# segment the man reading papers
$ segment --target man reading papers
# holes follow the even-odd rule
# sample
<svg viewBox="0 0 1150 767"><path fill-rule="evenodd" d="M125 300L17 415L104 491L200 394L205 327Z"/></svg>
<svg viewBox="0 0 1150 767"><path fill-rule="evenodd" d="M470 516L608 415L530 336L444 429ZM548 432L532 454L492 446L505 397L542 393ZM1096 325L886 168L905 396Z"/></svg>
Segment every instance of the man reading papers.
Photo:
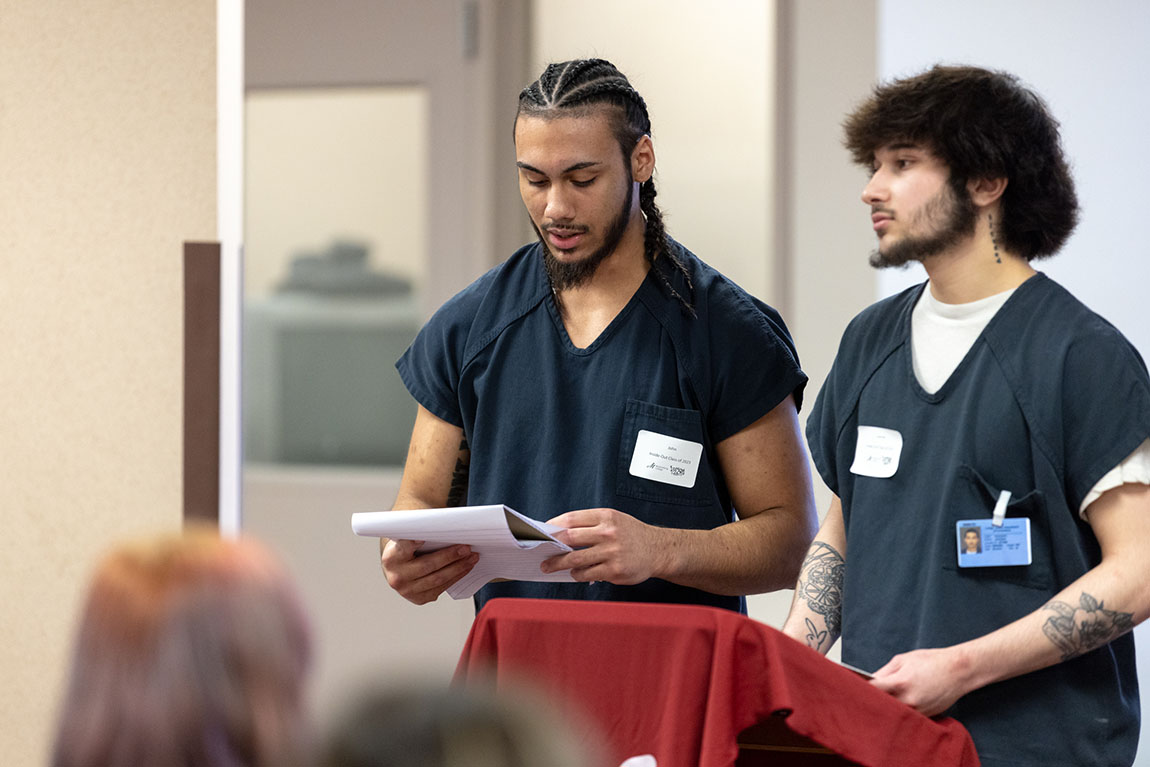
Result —
<svg viewBox="0 0 1150 767"><path fill-rule="evenodd" d="M514 135L521 195L540 242L526 246L442 306L396 366L419 406L396 509L499 504L566 529L555 536L576 550L545 561L543 572L570 570L574 583L517 582L489 583L476 595L477 607L496 596L696 603L745 611L743 595L791 585L816 525L807 460L796 420L806 380L781 317L698 259L665 233L653 181L655 155L646 103L625 77L607 61L592 59L551 64L520 96ZM418 541L386 540L381 547L381 565L391 586L413 603L431 602L474 567L479 556L462 544L417 556Z"/></svg>

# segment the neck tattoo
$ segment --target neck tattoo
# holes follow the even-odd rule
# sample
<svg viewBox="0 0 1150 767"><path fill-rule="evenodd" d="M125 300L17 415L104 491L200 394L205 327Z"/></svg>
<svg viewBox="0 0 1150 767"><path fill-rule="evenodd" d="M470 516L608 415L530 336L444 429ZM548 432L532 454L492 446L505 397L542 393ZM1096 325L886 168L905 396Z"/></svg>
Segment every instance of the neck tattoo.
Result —
<svg viewBox="0 0 1150 767"><path fill-rule="evenodd" d="M1000 264L1002 263L999 251L999 245L993 221L993 215L988 213L988 224L991 238L994 249L994 254L996 263Z"/></svg>

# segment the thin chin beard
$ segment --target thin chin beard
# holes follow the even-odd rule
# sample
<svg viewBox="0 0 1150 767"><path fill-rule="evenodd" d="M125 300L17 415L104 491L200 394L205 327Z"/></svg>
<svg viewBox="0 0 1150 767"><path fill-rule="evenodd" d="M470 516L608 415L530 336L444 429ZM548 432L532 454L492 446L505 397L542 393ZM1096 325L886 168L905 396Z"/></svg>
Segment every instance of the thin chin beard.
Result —
<svg viewBox="0 0 1150 767"><path fill-rule="evenodd" d="M948 228L947 230L926 238L909 239L895 244L885 253L876 248L871 254L869 260L870 266L879 269L892 268L905 269L913 262L922 262L928 258L944 252L962 240L970 232Z"/></svg>
<svg viewBox="0 0 1150 767"><path fill-rule="evenodd" d="M878 269L892 268L905 269L913 262L922 262L931 257L947 251L971 232L967 230L949 229L928 238L907 240L895 244L885 254L877 248L870 254L869 265Z"/></svg>
<svg viewBox="0 0 1150 767"><path fill-rule="evenodd" d="M610 251L606 247L607 243L582 260L572 263L566 263L557 259L541 232L536 226L536 232L543 248L544 264L552 290L556 292L582 285L589 281Z"/></svg>
<svg viewBox="0 0 1150 767"><path fill-rule="evenodd" d="M896 243L885 253L876 248L870 255L869 264L874 268L906 268L911 262L922 262L926 259L946 251L974 232L977 213L968 195L958 195L948 187L945 198L931 201L922 215L927 221L940 215L944 217L942 229L926 237L912 237Z"/></svg>

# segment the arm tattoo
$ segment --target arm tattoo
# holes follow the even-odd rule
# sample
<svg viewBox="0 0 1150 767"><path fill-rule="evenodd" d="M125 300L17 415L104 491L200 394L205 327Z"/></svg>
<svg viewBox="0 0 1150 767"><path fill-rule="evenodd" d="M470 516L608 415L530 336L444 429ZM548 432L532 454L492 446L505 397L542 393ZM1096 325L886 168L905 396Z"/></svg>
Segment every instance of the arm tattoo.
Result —
<svg viewBox="0 0 1150 767"><path fill-rule="evenodd" d="M1066 603L1053 600L1042 607L1056 614L1049 618L1043 626L1043 631L1047 638L1063 652L1062 661L1068 660L1102 646L1134 628L1133 614L1105 609L1103 603L1085 592L1081 594L1078 607Z"/></svg>
<svg viewBox="0 0 1150 767"><path fill-rule="evenodd" d="M806 619L808 634L806 638L808 646L816 649L833 643L839 636L841 629L842 596L845 567L845 560L833 547L821 542L814 542L803 564L796 589L798 598L804 601L813 612L824 617L826 631L819 631L810 619Z"/></svg>
<svg viewBox="0 0 1150 767"><path fill-rule="evenodd" d="M466 437L461 441L460 450L452 476L447 501L447 507L457 507L465 505L467 498L469 482L469 472L470 452Z"/></svg>

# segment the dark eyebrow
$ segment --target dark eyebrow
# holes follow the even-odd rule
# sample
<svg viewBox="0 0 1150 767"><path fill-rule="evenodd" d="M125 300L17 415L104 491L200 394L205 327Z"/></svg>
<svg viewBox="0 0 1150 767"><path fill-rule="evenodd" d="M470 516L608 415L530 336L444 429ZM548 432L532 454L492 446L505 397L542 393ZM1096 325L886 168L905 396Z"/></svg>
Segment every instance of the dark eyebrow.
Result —
<svg viewBox="0 0 1150 767"><path fill-rule="evenodd" d="M574 164L563 170L562 173L566 174L589 168L596 167L602 163L591 161L587 161ZM526 163L520 161L515 164L521 169L541 175L546 176L547 174L540 170Z"/></svg>
<svg viewBox="0 0 1150 767"><path fill-rule="evenodd" d="M871 159L871 167L877 162L877 154L880 150L883 151L895 153L909 150L922 152L926 154L932 154L930 149L921 143L906 141L900 141L880 146L872 152Z"/></svg>

